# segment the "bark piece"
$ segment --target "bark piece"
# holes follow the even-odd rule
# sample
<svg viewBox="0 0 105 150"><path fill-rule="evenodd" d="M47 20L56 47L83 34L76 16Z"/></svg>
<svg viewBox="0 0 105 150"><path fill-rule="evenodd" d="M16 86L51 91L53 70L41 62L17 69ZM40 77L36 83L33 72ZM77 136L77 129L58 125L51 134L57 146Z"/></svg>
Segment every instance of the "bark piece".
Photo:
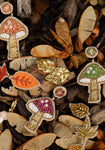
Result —
<svg viewBox="0 0 105 150"><path fill-rule="evenodd" d="M38 58L31 56L23 56L25 57L18 58L14 60L9 63L9 68L13 69L17 71L22 70L22 71L26 70L32 66L32 65L36 64L36 60L38 60Z"/></svg>
<svg viewBox="0 0 105 150"><path fill-rule="evenodd" d="M27 150L25 149L30 150L31 147L31 150L43 150L51 145L52 145L52 142L53 144L55 137L56 139L56 135L53 133L46 133L42 134L34 138L33 138L22 145L19 147L15 149L18 150Z"/></svg>
<svg viewBox="0 0 105 150"><path fill-rule="evenodd" d="M12 96L16 96L14 97L18 96L18 90L12 86L9 86L9 89L2 87L1 88L2 92L4 92L6 94Z"/></svg>
<svg viewBox="0 0 105 150"><path fill-rule="evenodd" d="M0 138L0 149L3 150L11 150L12 146L12 135L9 129L6 129L5 131L1 133Z"/></svg>
<svg viewBox="0 0 105 150"><path fill-rule="evenodd" d="M7 115L7 119L9 123L12 127L15 126L16 126L15 130L20 133L21 133L26 136L36 136L37 134L37 132L33 133L35 134L29 133L25 128L24 130L24 125L27 121L25 118L20 115L16 113L8 112Z"/></svg>
<svg viewBox="0 0 105 150"><path fill-rule="evenodd" d="M93 7L91 6L89 6L83 13L80 20L78 31L78 36L75 47L77 51L81 51L83 48L83 44L86 39L90 36L92 31L94 28L96 20L96 15Z"/></svg>

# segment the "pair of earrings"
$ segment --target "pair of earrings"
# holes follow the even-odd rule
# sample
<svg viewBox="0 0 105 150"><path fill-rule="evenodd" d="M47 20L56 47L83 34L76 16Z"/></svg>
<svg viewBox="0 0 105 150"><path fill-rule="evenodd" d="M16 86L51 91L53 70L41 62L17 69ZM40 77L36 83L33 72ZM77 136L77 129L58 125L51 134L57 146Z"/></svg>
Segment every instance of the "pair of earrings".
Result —
<svg viewBox="0 0 105 150"><path fill-rule="evenodd" d="M7 41L8 57L9 60L12 60L16 58L20 57L19 46L19 41L27 37L28 35L28 29L25 24L23 24L20 20L13 16L13 8L12 4L10 4L9 2L5 2L1 4L1 12L6 15L10 14L12 15L3 20L0 26L0 39L6 41Z"/></svg>

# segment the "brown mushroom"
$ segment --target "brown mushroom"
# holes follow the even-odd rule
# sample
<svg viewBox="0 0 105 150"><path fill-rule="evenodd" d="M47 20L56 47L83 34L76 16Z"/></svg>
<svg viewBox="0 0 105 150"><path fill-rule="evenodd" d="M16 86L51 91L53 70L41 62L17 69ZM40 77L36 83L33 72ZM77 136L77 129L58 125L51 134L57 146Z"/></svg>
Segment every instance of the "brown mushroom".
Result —
<svg viewBox="0 0 105 150"><path fill-rule="evenodd" d="M11 17L7 17L1 24L0 29L0 39L3 40L7 41L8 57L9 61L10 60L20 57L19 48L19 42L18 44L19 40L20 40L24 39L28 34L28 30L26 26L20 21L16 18L12 16Z"/></svg>
<svg viewBox="0 0 105 150"><path fill-rule="evenodd" d="M50 121L54 119L55 115L55 108L53 100L48 97L43 97L35 99L34 99L27 102L26 106L28 110L32 112L33 114L30 119L25 125L25 127L28 131L32 132L32 133L36 131L40 124L41 124L42 120L45 120Z"/></svg>

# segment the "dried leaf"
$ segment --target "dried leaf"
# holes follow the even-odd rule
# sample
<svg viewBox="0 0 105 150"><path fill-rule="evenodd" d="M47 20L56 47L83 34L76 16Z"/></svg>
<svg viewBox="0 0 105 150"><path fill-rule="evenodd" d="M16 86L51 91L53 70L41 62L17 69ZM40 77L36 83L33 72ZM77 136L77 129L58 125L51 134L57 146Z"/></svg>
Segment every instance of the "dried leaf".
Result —
<svg viewBox="0 0 105 150"><path fill-rule="evenodd" d="M70 34L69 28L67 22L63 19L65 18L60 17L56 23L55 26L56 31L57 35L61 38L59 39L62 39L69 49L65 50L65 52L66 50L69 54L73 52L73 47Z"/></svg>
<svg viewBox="0 0 105 150"><path fill-rule="evenodd" d="M9 123L12 127L15 127L15 130L20 133L21 133L26 136L33 136L37 135L37 132L36 132L33 134L28 132L24 127L24 125L27 121L25 118L20 115L16 113L8 112L7 115L7 119Z"/></svg>
<svg viewBox="0 0 105 150"><path fill-rule="evenodd" d="M51 145L52 145L52 142L53 144L55 137L56 139L56 135L53 133L46 133L42 134L34 138L33 138L22 145L15 150L27 150L25 149L30 150L31 147L31 150L43 150Z"/></svg>
<svg viewBox="0 0 105 150"><path fill-rule="evenodd" d="M38 58L31 56L24 56L26 57L21 57L14 60L9 63L9 68L16 70L16 71L21 70L26 70L33 65L36 64L36 60L38 60Z"/></svg>
<svg viewBox="0 0 105 150"><path fill-rule="evenodd" d="M11 133L9 129L6 129L5 131L1 133L0 138L0 149L3 150L11 150L12 146L12 137Z"/></svg>
<svg viewBox="0 0 105 150"><path fill-rule="evenodd" d="M52 46L48 45L39 45L31 49L31 55L38 57L43 57L41 58L48 57L53 57L66 58L69 56L65 51L60 51L53 48Z"/></svg>
<svg viewBox="0 0 105 150"><path fill-rule="evenodd" d="M73 132L77 131L75 129L75 127L81 127L83 125L83 121L81 121L81 120L71 116L67 115L62 115L59 117L59 121L65 124L70 127Z"/></svg>
<svg viewBox="0 0 105 150"><path fill-rule="evenodd" d="M1 68L0 66L0 82L5 78L9 76L6 66L5 62L2 66Z"/></svg>
<svg viewBox="0 0 105 150"><path fill-rule="evenodd" d="M78 36L77 41L78 41L76 45L79 45L77 46L79 47L76 46L76 50L79 51L83 50L82 49L82 45L86 39L90 36L92 31L94 28L96 20L96 15L93 7L91 6L89 6L83 13L80 20L78 32Z"/></svg>
<svg viewBox="0 0 105 150"><path fill-rule="evenodd" d="M98 63L102 64L104 60L104 56L102 52L100 51L98 51L97 60Z"/></svg>
<svg viewBox="0 0 105 150"><path fill-rule="evenodd" d="M38 80L30 74L26 72L19 71L15 73L12 77L10 76L11 81L12 79L12 84L17 88L21 89L26 90L30 89L36 86L39 86L40 84Z"/></svg>
<svg viewBox="0 0 105 150"><path fill-rule="evenodd" d="M70 73L68 69L60 67L56 67L54 71L51 73L47 75L45 79L52 83L56 84L60 84L60 83L64 82L69 75Z"/></svg>
<svg viewBox="0 0 105 150"><path fill-rule="evenodd" d="M9 90L8 88L1 87L1 91L8 95L13 96L18 96L18 90L12 86L9 86Z"/></svg>
<svg viewBox="0 0 105 150"><path fill-rule="evenodd" d="M42 59L38 61L36 61L37 67L38 69L43 71L45 73L51 73L55 68L56 67L54 62L48 59Z"/></svg>
<svg viewBox="0 0 105 150"><path fill-rule="evenodd" d="M89 0L90 4L94 6L97 5L98 1L96 0Z"/></svg>
<svg viewBox="0 0 105 150"><path fill-rule="evenodd" d="M72 130L66 125L62 123L58 122L57 121L54 127L54 132L58 137L65 138L71 138L72 136Z"/></svg>
<svg viewBox="0 0 105 150"><path fill-rule="evenodd" d="M75 115L77 117L81 118L80 119L85 117L88 113L89 109L87 106L82 103L75 104L71 103L69 104L71 105L69 105L74 116Z"/></svg>
<svg viewBox="0 0 105 150"><path fill-rule="evenodd" d="M104 132L100 129L98 129L97 139L102 140L104 139Z"/></svg>

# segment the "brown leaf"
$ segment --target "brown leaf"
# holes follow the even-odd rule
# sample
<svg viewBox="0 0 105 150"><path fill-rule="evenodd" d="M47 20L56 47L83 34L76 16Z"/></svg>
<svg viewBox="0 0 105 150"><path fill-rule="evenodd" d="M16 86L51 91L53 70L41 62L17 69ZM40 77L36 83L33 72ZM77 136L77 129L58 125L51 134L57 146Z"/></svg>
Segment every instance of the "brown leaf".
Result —
<svg viewBox="0 0 105 150"><path fill-rule="evenodd" d="M98 132L97 137L99 140L103 140L104 138L104 132L100 129L98 129Z"/></svg>
<svg viewBox="0 0 105 150"><path fill-rule="evenodd" d="M12 146L12 137L11 133L9 129L6 129L5 131L1 133L0 138L0 150L11 150Z"/></svg>
<svg viewBox="0 0 105 150"><path fill-rule="evenodd" d="M38 60L38 58L31 56L23 56L25 57L21 57L14 60L9 63L9 68L13 69L17 71L21 70L24 71L22 70L27 70L29 68L33 65L36 64L36 60Z"/></svg>
<svg viewBox="0 0 105 150"><path fill-rule="evenodd" d="M18 96L18 90L12 86L9 86L9 90L8 88L1 87L1 91L8 95L13 96Z"/></svg>
<svg viewBox="0 0 105 150"><path fill-rule="evenodd" d="M60 17L56 23L55 26L56 31L57 35L61 38L59 39L62 39L69 49L67 51L69 54L73 52L73 47L70 34L69 28L67 22L63 19L65 18Z"/></svg>
<svg viewBox="0 0 105 150"><path fill-rule="evenodd" d="M20 133L21 133L26 136L33 136L37 135L37 132L34 133L36 134L29 133L26 129L25 131L24 125L27 121L25 118L20 115L16 113L8 112L7 115L7 119L9 122L9 123L12 127L16 126L15 130Z"/></svg>
<svg viewBox="0 0 105 150"><path fill-rule="evenodd" d="M57 50L52 47L53 46L47 45L41 45L37 46L31 49L31 55L38 57L43 57L41 58L48 57L53 57L66 58L69 56L66 52Z"/></svg>
<svg viewBox="0 0 105 150"><path fill-rule="evenodd" d="M78 36L77 40L76 47L75 47L77 51L81 51L82 49L82 45L86 39L90 36L92 31L94 28L96 20L96 15L93 7L91 6L89 6L83 13L80 20L78 32Z"/></svg>
<svg viewBox="0 0 105 150"><path fill-rule="evenodd" d="M58 137L65 138L71 138L72 136L72 130L66 125L62 123L58 122L57 121L54 127L54 132Z"/></svg>
<svg viewBox="0 0 105 150"><path fill-rule="evenodd" d="M94 6L97 5L98 1L96 0L89 0L90 4Z"/></svg>
<svg viewBox="0 0 105 150"><path fill-rule="evenodd" d="M33 138L22 145L15 150L27 150L25 149L30 150L31 147L31 150L43 150L51 145L52 145L52 144L54 141L56 137L57 136L53 133L46 133L42 134L34 138Z"/></svg>

